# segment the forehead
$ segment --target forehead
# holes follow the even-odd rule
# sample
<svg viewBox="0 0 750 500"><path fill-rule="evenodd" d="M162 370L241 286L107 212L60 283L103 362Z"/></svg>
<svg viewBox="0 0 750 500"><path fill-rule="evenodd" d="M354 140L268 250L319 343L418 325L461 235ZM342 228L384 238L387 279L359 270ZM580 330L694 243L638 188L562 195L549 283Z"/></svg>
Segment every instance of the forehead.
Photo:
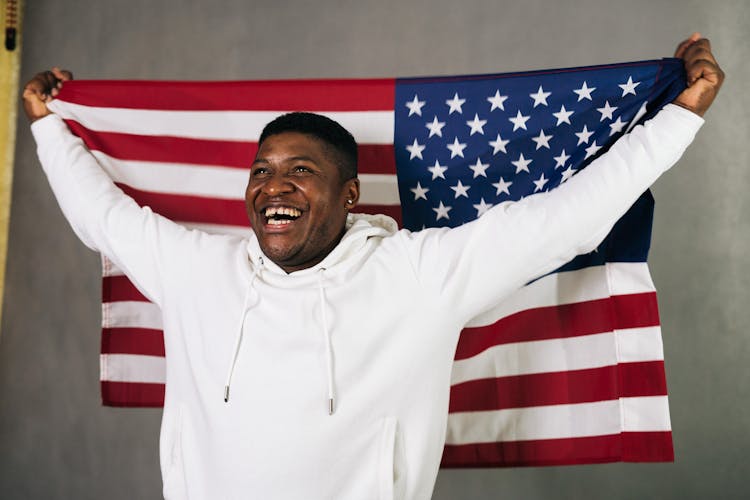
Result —
<svg viewBox="0 0 750 500"><path fill-rule="evenodd" d="M268 136L260 146L256 155L256 161L266 161L271 162L288 160L294 158L306 157L317 163L328 163L333 164L335 160L332 150L333 149L320 139L311 135L298 132L285 132Z"/></svg>

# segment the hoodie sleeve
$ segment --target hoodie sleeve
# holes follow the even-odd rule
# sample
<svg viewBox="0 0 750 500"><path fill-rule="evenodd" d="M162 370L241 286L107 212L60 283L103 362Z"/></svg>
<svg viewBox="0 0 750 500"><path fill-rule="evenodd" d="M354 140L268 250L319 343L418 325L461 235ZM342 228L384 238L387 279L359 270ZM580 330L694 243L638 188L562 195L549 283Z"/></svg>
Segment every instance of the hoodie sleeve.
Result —
<svg viewBox="0 0 750 500"><path fill-rule="evenodd" d="M417 276L428 293L435 293L439 304L447 305L467 320L491 307L528 282L556 269L577 255L592 251L603 240L615 223L656 179L677 161L691 142L703 122L702 118L678 106L669 104L646 124L638 126L617 141L610 150L555 190L526 197L521 201L503 203L491 209L478 219L455 229L426 231L410 234L407 246Z"/></svg>
<svg viewBox="0 0 750 500"><path fill-rule="evenodd" d="M76 234L86 246L107 256L120 268L149 299L161 305L165 275L182 250L187 248L198 235L154 213L147 207L139 207L135 201L118 189L85 146L81 139L73 135L58 115L50 115L35 122L30 126L37 145L37 153L61 209Z"/></svg>

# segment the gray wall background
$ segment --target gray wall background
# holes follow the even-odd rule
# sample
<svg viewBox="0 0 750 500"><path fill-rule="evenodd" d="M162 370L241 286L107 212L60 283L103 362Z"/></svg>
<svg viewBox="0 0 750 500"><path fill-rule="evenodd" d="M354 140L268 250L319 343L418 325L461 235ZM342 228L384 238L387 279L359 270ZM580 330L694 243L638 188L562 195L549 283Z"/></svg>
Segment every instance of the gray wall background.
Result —
<svg viewBox="0 0 750 500"><path fill-rule="evenodd" d="M750 125L747 93L750 1L661 0L477 1L276 1L26 0L22 79L55 64L72 69L78 78L229 79L407 76L525 70L654 58L672 54L675 44L696 29L709 36L728 78L702 132L678 166L655 184L657 207L651 264L660 297L676 454L675 464L629 464L496 470L452 470L440 472L434 498L737 498L750 495L747 486L750 418L748 360L750 349L750 205L745 191L750 185ZM76 240L60 213L38 165L24 116L19 117L6 292L0 345L0 497L5 498L147 499L160 497L157 440L160 410L101 408L98 395L99 259Z"/></svg>

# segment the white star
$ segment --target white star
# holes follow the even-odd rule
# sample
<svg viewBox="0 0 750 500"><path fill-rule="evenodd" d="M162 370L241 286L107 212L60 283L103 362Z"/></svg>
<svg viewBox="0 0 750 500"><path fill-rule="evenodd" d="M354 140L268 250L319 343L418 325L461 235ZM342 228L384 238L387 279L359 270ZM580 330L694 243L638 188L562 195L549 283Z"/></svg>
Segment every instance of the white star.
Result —
<svg viewBox="0 0 750 500"><path fill-rule="evenodd" d="M533 181L536 187L534 191L534 192L541 191L546 183L549 181L545 177L543 172L542 174L538 180Z"/></svg>
<svg viewBox="0 0 750 500"><path fill-rule="evenodd" d="M567 111L564 105L562 105L560 111L556 113L552 113L557 119L557 126L563 123L571 124L570 120L570 116L575 112L571 111Z"/></svg>
<svg viewBox="0 0 750 500"><path fill-rule="evenodd" d="M455 194L455 198L458 198L460 196L468 197L467 191L470 189L470 186L465 186L461 183L460 179L457 184L455 186L451 186L451 189L454 190Z"/></svg>
<svg viewBox="0 0 750 500"><path fill-rule="evenodd" d="M419 101L418 97L415 93L413 100L406 103L405 102L405 106L409 108L409 112L408 116L412 116L414 114L421 116L421 109L426 103L426 101Z"/></svg>
<svg viewBox="0 0 750 500"><path fill-rule="evenodd" d="M556 165L555 168L556 169L560 167L564 167L567 160L571 158L571 156L566 154L565 149L563 149L560 154L559 156L553 157L556 161Z"/></svg>
<svg viewBox="0 0 750 500"><path fill-rule="evenodd" d="M597 88L593 87L588 87L586 81L584 81L582 87L579 89L575 89L574 91L578 96L578 102L584 99L592 100L591 93Z"/></svg>
<svg viewBox="0 0 750 500"><path fill-rule="evenodd" d="M545 92L540 84L538 91L534 94L530 94L530 96L534 101L533 108L540 104L547 106L548 104L546 99L551 95L551 92Z"/></svg>
<svg viewBox="0 0 750 500"><path fill-rule="evenodd" d="M550 135L545 135L543 130L541 130L538 136L532 138L533 141L536 142L536 151L543 147L550 149L549 140L554 136Z"/></svg>
<svg viewBox="0 0 750 500"><path fill-rule="evenodd" d="M621 84L617 85L624 91L621 97L625 97L627 94L631 94L636 95L635 89L641 82L633 82L630 75L628 80L625 84Z"/></svg>
<svg viewBox="0 0 750 500"><path fill-rule="evenodd" d="M450 107L449 111L449 115L456 111L460 114L462 114L462 106L466 101L466 99L461 99L456 92L453 98L445 101L448 106Z"/></svg>
<svg viewBox="0 0 750 500"><path fill-rule="evenodd" d="M483 127L487 122L487 120L480 120L476 112L474 119L466 122L467 126L471 127L470 136L477 132L484 135Z"/></svg>
<svg viewBox="0 0 750 500"><path fill-rule="evenodd" d="M447 144L446 146L451 152L451 159L457 156L464 157L463 153L463 149L465 149L467 145L464 143L459 143L458 138L455 136L453 144Z"/></svg>
<svg viewBox="0 0 750 500"><path fill-rule="evenodd" d="M576 171L576 170L571 167L573 166L569 166L567 169L562 172L562 175L560 183L561 184L565 182L570 178L573 176Z"/></svg>
<svg viewBox="0 0 750 500"><path fill-rule="evenodd" d="M445 206L441 200L437 208L433 208L433 211L437 212L436 213L436 220L441 220L439 219L444 218L449 220L450 216L449 218L448 212L453 208L450 206Z"/></svg>
<svg viewBox="0 0 750 500"><path fill-rule="evenodd" d="M617 120L608 125L611 127L610 136L611 136L617 133L621 132L627 123L622 121L620 116L618 116Z"/></svg>
<svg viewBox="0 0 750 500"><path fill-rule="evenodd" d="M593 132L589 131L588 130L586 125L585 124L581 132L575 133L575 134L579 139L577 145L584 143L588 144L591 135L593 135Z"/></svg>
<svg viewBox="0 0 750 500"><path fill-rule="evenodd" d="M505 194L510 195L508 188L514 183L510 182L506 182L503 178L501 176L498 183L493 183L492 186L497 188L496 196L497 195L499 195L504 192Z"/></svg>
<svg viewBox="0 0 750 500"><path fill-rule="evenodd" d="M597 151L601 149L601 148L602 147L597 145L596 141L593 141L591 145L585 149L586 153L586 155L585 159L586 159L595 154L596 154Z"/></svg>
<svg viewBox="0 0 750 500"><path fill-rule="evenodd" d="M489 166L489 164L483 164L480 158L477 158L476 164L468 166L474 173L473 178L480 176L487 177L486 170Z"/></svg>
<svg viewBox="0 0 750 500"><path fill-rule="evenodd" d="M417 186L414 188L409 189L414 193L414 198L415 202L416 200L421 198L427 200L426 193L430 190L427 188L423 188L419 182L418 182Z"/></svg>
<svg viewBox="0 0 750 500"><path fill-rule="evenodd" d="M434 136L432 135L436 135L442 138L442 129L445 125L445 122L439 122L436 116L435 116L432 122L428 122L425 126L430 130L428 138Z"/></svg>
<svg viewBox="0 0 750 500"><path fill-rule="evenodd" d="M479 204L474 204L473 206L477 211L477 217L480 217L490 209L493 205L491 204L486 203L482 197Z"/></svg>
<svg viewBox="0 0 750 500"><path fill-rule="evenodd" d="M515 118L508 118L514 124L513 131L515 131L520 128L527 130L525 122L529 120L530 116L525 116L521 114L519 109Z"/></svg>
<svg viewBox="0 0 750 500"><path fill-rule="evenodd" d="M487 101L491 103L491 111L496 109L500 109L504 111L504 101L508 99L508 96L504 96L500 95L499 90L496 90L495 95L487 98Z"/></svg>
<svg viewBox="0 0 750 500"><path fill-rule="evenodd" d="M493 154L497 154L499 150L507 154L506 145L511 141L507 140L503 140L498 132L497 139L494 141L489 141L489 145L493 147Z"/></svg>
<svg viewBox="0 0 750 500"><path fill-rule="evenodd" d="M533 160L529 159L525 159L522 153L521 153L518 160L510 162L516 167L516 175L522 171L529 172L528 166Z"/></svg>
<svg viewBox="0 0 750 500"><path fill-rule="evenodd" d="M611 120L613 119L613 112L619 108L610 106L610 105L607 99L604 107L598 108L597 107L597 111L601 113L600 121L604 121L605 117Z"/></svg>
<svg viewBox="0 0 750 500"><path fill-rule="evenodd" d="M432 181L439 177L445 179L444 173L447 169L447 167L440 165L436 158L435 163L432 167L428 167L428 171L432 172Z"/></svg>
<svg viewBox="0 0 750 500"><path fill-rule="evenodd" d="M422 155L422 151L427 147L418 143L416 137L412 145L407 145L406 148L410 153L410 160L416 158L423 159Z"/></svg>

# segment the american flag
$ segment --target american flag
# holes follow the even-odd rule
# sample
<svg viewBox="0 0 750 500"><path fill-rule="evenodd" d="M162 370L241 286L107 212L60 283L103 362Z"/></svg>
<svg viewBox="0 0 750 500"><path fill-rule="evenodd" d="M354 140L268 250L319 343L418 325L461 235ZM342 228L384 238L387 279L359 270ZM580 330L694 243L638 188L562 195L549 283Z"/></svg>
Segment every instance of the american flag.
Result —
<svg viewBox="0 0 750 500"><path fill-rule="evenodd" d="M456 226L482 215L490 206L556 187L604 152L613 141L675 97L685 85L681 60L664 60L512 74L406 79L253 81L230 82L80 81L68 82L52 107L83 140L115 182L138 202L182 224L212 232L249 233L243 200L247 169L257 149L257 140L264 124L284 112L303 110L326 114L350 130L358 141L363 212L387 213L411 230L434 226ZM596 250L525 286L517 294L473 320L462 332L455 358L443 467L575 464L614 461L671 461L673 454L656 295L646 264L651 228L652 199L646 192ZM160 312L104 256L101 382L103 403L114 406L159 406L163 403L165 358Z"/></svg>

